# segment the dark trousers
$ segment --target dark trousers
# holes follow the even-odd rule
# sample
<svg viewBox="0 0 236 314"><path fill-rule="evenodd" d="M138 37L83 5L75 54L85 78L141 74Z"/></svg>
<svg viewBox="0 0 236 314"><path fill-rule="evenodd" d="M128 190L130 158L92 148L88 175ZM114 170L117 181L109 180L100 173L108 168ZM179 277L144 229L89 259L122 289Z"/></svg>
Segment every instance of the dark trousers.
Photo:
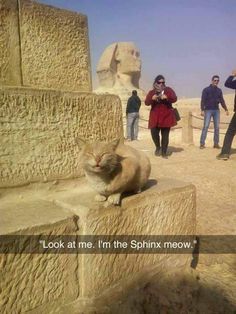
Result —
<svg viewBox="0 0 236 314"><path fill-rule="evenodd" d="M236 133L236 112L235 112L228 127L227 131L225 135L224 141L222 149L221 154L230 154L231 147L233 139Z"/></svg>
<svg viewBox="0 0 236 314"><path fill-rule="evenodd" d="M170 128L151 128L151 133L152 139L155 145L157 150L161 148L162 150L162 154L166 154L167 153L167 149L169 142L169 136ZM160 140L160 136L159 134L161 130L161 143Z"/></svg>

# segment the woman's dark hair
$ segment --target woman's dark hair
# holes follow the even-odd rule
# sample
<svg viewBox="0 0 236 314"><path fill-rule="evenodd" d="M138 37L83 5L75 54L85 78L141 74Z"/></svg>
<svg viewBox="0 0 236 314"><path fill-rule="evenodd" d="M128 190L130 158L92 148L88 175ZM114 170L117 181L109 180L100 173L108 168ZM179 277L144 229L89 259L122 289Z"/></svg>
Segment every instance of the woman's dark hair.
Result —
<svg viewBox="0 0 236 314"><path fill-rule="evenodd" d="M162 79L165 80L165 79L163 75L159 75L155 78L154 83L155 83Z"/></svg>

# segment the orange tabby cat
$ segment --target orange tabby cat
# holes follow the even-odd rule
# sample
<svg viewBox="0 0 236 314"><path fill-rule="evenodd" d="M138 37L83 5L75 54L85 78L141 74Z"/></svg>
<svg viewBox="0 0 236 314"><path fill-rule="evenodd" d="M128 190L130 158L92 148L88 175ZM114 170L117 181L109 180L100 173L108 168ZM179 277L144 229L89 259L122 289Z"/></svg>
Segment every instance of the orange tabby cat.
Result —
<svg viewBox="0 0 236 314"><path fill-rule="evenodd" d="M141 191L141 190L147 182L150 174L151 168L150 162L147 156L143 153L129 146L123 144L116 140L106 143L101 142L87 143L81 139L77 139L77 142L82 149L82 162L86 177L91 185L98 193L95 198L96 201L107 201L106 205L112 204L116 205L120 205L121 194L124 192L132 192L137 193Z"/></svg>

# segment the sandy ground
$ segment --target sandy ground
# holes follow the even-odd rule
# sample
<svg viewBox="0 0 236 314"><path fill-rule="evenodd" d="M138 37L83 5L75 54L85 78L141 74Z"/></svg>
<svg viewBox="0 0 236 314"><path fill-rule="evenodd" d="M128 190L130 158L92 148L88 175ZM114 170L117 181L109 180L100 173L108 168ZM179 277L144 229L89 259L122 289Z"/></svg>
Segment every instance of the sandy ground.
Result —
<svg viewBox="0 0 236 314"><path fill-rule="evenodd" d="M154 145L150 136L149 130L141 129L138 141L127 142L137 149L144 151L149 156L152 166L152 177L160 178L164 177L175 178L194 184L197 189L197 232L200 234L236 234L236 137L234 140L232 148L232 155L228 161L217 160L216 155L221 151L213 148L213 134L209 132L206 143L206 147L203 151L199 149L199 145L200 131L194 130L194 145L181 145L181 129L171 131L170 136L170 142L168 152L170 155L168 159L154 156ZM221 145L224 137L221 135L220 143Z"/></svg>

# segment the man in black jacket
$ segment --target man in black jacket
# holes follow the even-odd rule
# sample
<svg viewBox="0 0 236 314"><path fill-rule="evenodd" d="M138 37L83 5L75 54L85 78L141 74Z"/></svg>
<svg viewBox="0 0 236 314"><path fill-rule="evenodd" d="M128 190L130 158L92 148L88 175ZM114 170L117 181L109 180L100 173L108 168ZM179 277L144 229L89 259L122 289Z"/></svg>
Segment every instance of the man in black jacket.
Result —
<svg viewBox="0 0 236 314"><path fill-rule="evenodd" d="M135 90L132 91L132 95L128 100L126 109L127 125L127 137L128 141L137 140L138 138L138 130L139 114L139 110L141 105L141 101L139 97L137 95L137 91Z"/></svg>
<svg viewBox="0 0 236 314"><path fill-rule="evenodd" d="M229 158L231 147L233 140L234 137L236 133L236 69L232 71L232 75L229 76L226 81L225 84L226 87L230 88L235 90L234 107L234 114L232 118L228 128L225 136L223 145L221 153L217 156L217 159L224 160L228 160Z"/></svg>

